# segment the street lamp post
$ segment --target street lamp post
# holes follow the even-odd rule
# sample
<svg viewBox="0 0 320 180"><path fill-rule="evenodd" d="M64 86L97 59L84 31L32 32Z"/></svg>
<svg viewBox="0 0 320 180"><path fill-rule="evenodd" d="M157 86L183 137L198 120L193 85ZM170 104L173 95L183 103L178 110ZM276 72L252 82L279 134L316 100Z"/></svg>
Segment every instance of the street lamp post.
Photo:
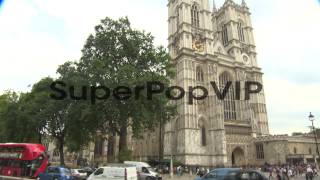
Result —
<svg viewBox="0 0 320 180"><path fill-rule="evenodd" d="M314 126L314 122L315 118L310 111L309 119L312 123L312 128L314 135L316 146L316 150L318 157L319 159L320 157L320 155L318 146L317 135L316 130ZM316 157L315 161L317 161L314 163L318 164L317 159Z"/></svg>

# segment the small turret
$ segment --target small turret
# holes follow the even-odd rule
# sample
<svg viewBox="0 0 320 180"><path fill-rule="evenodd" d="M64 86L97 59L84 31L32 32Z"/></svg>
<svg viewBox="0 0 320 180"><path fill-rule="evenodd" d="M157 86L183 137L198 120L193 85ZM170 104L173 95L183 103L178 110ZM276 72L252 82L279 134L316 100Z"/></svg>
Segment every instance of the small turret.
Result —
<svg viewBox="0 0 320 180"><path fill-rule="evenodd" d="M242 4L243 7L247 7L247 5L245 1L246 0L242 0L241 6Z"/></svg>
<svg viewBox="0 0 320 180"><path fill-rule="evenodd" d="M213 0L213 13L216 13L217 12L217 8L216 5L215 0Z"/></svg>

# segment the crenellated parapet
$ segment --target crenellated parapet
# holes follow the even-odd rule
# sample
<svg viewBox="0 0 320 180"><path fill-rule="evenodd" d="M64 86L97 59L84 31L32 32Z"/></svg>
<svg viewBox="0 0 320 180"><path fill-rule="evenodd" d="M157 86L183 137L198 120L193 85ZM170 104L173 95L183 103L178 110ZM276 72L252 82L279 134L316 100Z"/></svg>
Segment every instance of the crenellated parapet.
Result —
<svg viewBox="0 0 320 180"><path fill-rule="evenodd" d="M305 133L307 134L296 135L294 136L290 136L286 134L282 135L277 135L261 136L254 138L254 142L265 142L280 141L297 142L310 143L314 143L314 136L311 134Z"/></svg>

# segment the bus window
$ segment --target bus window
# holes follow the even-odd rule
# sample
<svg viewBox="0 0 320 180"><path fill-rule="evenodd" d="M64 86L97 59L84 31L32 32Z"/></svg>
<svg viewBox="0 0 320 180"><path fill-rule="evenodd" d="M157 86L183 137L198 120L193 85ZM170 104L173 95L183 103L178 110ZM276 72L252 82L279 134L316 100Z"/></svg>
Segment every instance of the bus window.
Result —
<svg viewBox="0 0 320 180"><path fill-rule="evenodd" d="M44 159L44 155L43 154L41 155L36 159L31 162L31 169L32 175L34 175L39 167L42 165Z"/></svg>

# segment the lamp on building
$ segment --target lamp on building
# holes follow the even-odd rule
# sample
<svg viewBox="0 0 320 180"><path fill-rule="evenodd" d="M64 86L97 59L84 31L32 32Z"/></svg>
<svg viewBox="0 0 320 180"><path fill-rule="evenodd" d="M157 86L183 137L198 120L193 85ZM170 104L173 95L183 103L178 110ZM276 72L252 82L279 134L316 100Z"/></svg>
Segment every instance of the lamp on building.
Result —
<svg viewBox="0 0 320 180"><path fill-rule="evenodd" d="M320 158L319 147L318 149L317 135L316 130L314 126L314 123L315 119L314 115L312 115L311 111L310 114L308 118L309 118L309 119L312 123L312 132L313 130L316 146L316 150L318 157L319 158ZM317 157L316 159L316 164L317 162Z"/></svg>

